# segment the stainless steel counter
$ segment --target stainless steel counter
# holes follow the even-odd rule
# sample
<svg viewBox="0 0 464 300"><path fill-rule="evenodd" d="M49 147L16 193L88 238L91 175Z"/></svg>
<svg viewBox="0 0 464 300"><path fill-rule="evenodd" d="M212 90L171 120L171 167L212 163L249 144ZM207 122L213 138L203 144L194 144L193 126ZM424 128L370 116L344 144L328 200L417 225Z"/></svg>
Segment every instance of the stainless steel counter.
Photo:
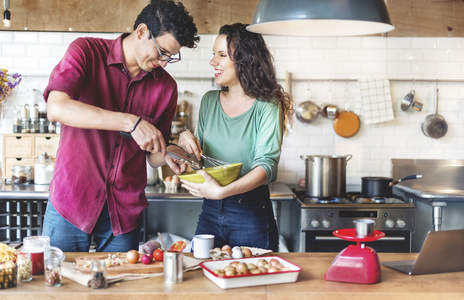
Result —
<svg viewBox="0 0 464 300"><path fill-rule="evenodd" d="M28 199L47 200L49 195L48 185L36 185L32 184L20 185L13 185L1 184L0 189L0 199ZM158 185L153 186L149 186L145 189L146 195L149 201L164 201L168 200L181 201L202 201L202 199L192 195L186 190L181 188L175 191L167 190L163 187ZM279 182L270 183L271 200L276 201L292 201L296 198L294 194L287 185Z"/></svg>

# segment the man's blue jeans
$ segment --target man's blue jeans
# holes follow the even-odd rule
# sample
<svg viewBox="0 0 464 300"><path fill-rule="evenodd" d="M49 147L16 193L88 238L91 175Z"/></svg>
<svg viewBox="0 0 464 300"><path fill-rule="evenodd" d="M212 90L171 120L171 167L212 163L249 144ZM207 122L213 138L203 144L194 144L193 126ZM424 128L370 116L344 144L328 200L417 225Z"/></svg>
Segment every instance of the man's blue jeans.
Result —
<svg viewBox="0 0 464 300"><path fill-rule="evenodd" d="M55 209L49 199L46 210L42 235L49 236L51 245L59 248L65 252L89 252L91 242L94 235L97 252L126 252L133 249L138 250L139 246L140 230L140 225L135 229L128 233L116 236L113 235L112 228L107 206L106 203L103 208L92 234L87 234L63 218Z"/></svg>

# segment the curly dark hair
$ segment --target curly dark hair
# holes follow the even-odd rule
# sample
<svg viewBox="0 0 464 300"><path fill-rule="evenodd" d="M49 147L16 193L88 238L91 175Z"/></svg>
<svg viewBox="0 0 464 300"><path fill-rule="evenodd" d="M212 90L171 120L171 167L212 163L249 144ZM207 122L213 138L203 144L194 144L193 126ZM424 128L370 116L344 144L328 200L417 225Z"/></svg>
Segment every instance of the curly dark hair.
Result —
<svg viewBox="0 0 464 300"><path fill-rule="evenodd" d="M273 57L268 48L261 34L250 32L246 28L249 24L236 23L222 26L219 31L219 35L225 35L227 39L228 54L234 63L237 76L242 87L247 96L255 98L259 100L268 102L275 101L280 102L285 119L291 121L290 117L293 112L293 103L289 95L277 81L275 66ZM228 91L228 87L222 86L222 91Z"/></svg>
<svg viewBox="0 0 464 300"><path fill-rule="evenodd" d="M146 24L152 34L155 38L169 32L174 36L181 46L185 46L189 48L195 48L200 39L197 33L197 28L192 17L181 2L170 0L151 0L149 4L144 8L137 18L134 25L134 30L142 23Z"/></svg>

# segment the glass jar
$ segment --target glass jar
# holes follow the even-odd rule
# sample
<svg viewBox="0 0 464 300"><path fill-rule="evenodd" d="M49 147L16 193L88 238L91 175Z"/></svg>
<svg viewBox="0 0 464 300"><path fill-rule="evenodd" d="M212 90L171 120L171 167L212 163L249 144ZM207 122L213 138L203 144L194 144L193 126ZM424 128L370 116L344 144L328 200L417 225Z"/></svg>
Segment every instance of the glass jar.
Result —
<svg viewBox="0 0 464 300"><path fill-rule="evenodd" d="M61 286L61 260L57 257L52 257L44 260L45 266L44 276L45 280L45 284L50 287L57 287Z"/></svg>
<svg viewBox="0 0 464 300"><path fill-rule="evenodd" d="M32 167L28 165L13 165L11 169L12 173L12 183L15 184L21 184L32 183L33 179L32 174Z"/></svg>
<svg viewBox="0 0 464 300"><path fill-rule="evenodd" d="M48 130L48 120L45 118L39 118L39 132L42 133L46 133L50 132Z"/></svg>
<svg viewBox="0 0 464 300"><path fill-rule="evenodd" d="M39 128L39 121L36 117L35 119L31 118L30 121L30 133L39 133L40 129Z"/></svg>
<svg viewBox="0 0 464 300"><path fill-rule="evenodd" d="M34 165L34 183L37 184L50 184L51 181L54 173L54 164L50 157L48 156L46 152L44 152L44 153L38 156L35 164Z"/></svg>
<svg viewBox="0 0 464 300"><path fill-rule="evenodd" d="M13 133L21 133L22 129L21 122L20 118L13 118Z"/></svg>
<svg viewBox="0 0 464 300"><path fill-rule="evenodd" d="M103 289L107 287L107 278L106 261L104 260L93 260L91 264L91 279L90 284L93 289Z"/></svg>
<svg viewBox="0 0 464 300"><path fill-rule="evenodd" d="M30 253L31 257L32 267L32 276L44 274L44 255L45 249L50 246L50 238L47 236L28 236L23 238L23 247L21 252Z"/></svg>
<svg viewBox="0 0 464 300"><path fill-rule="evenodd" d="M21 133L30 133L30 118L21 118Z"/></svg>
<svg viewBox="0 0 464 300"><path fill-rule="evenodd" d="M32 280L32 268L31 253L21 252L20 251L17 255L17 262L16 260L17 268L17 279L18 281L27 282Z"/></svg>
<svg viewBox="0 0 464 300"><path fill-rule="evenodd" d="M49 122L48 129L49 133L55 133L56 131L56 127L55 122Z"/></svg>
<svg viewBox="0 0 464 300"><path fill-rule="evenodd" d="M22 104L21 106L20 115L21 113L21 118L29 118L30 116L29 104Z"/></svg>
<svg viewBox="0 0 464 300"><path fill-rule="evenodd" d="M33 119L38 119L39 117L38 112L39 114L39 111L38 104L35 104L31 106L30 111L30 118Z"/></svg>

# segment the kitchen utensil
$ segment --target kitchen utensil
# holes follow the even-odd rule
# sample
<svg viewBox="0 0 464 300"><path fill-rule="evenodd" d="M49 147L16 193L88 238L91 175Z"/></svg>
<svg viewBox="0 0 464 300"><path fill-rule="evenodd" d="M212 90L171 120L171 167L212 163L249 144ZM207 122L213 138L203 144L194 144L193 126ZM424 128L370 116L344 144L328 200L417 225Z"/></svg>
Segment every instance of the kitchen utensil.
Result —
<svg viewBox="0 0 464 300"><path fill-rule="evenodd" d="M362 177L362 195L368 197L388 197L392 195L392 187L393 185L406 180L416 179L422 177L422 175L410 175L395 181L390 177Z"/></svg>
<svg viewBox="0 0 464 300"><path fill-rule="evenodd" d="M326 118L333 119L334 119L339 115L337 106L332 104L328 104L323 107L321 111L321 115Z"/></svg>
<svg viewBox="0 0 464 300"><path fill-rule="evenodd" d="M334 130L339 136L347 138L355 135L358 131L360 127L360 121L358 115L353 112L349 111L348 107L347 96L348 90L345 93L345 111L339 113L335 118L333 122L333 126Z"/></svg>
<svg viewBox="0 0 464 300"><path fill-rule="evenodd" d="M164 283L179 283L183 281L183 254L180 252L165 252L164 255Z"/></svg>
<svg viewBox="0 0 464 300"><path fill-rule="evenodd" d="M348 228L346 229L337 230L333 232L334 235L345 240L356 242L356 245L350 245L340 252L333 261L329 269L325 275L325 280L331 281L367 284L380 282L381 278L381 273L380 262L376 251L372 248L360 243L363 242L368 242L377 240L385 236L385 233L376 230L375 229L371 235L361 238L357 236L356 228Z"/></svg>
<svg viewBox="0 0 464 300"><path fill-rule="evenodd" d="M423 104L416 101L414 101L415 91L416 90L411 90L403 99L401 103L401 110L405 111L412 107L413 109L417 111L421 111L423 106Z"/></svg>
<svg viewBox="0 0 464 300"><path fill-rule="evenodd" d="M346 163L352 158L351 154L344 156L309 155L301 155L300 158L304 160L306 165L305 188L306 197L307 196L322 198L339 197L343 197L346 192Z"/></svg>
<svg viewBox="0 0 464 300"><path fill-rule="evenodd" d="M438 114L438 94L439 92L437 87L435 94L434 108L434 112L432 115L428 115L425 120L422 124L422 130L424 134L428 137L437 139L443 137L447 133L448 127L447 123L444 117Z"/></svg>
<svg viewBox="0 0 464 300"><path fill-rule="evenodd" d="M169 144L166 148L166 155L167 155L176 159L189 165L194 169L198 170L203 168L203 162L198 160L195 155L191 154L189 154L179 146L174 144Z"/></svg>
<svg viewBox="0 0 464 300"><path fill-rule="evenodd" d="M312 101L306 101L302 102L297 106L296 113L297 118L300 122L310 124L308 123L312 123L317 119L320 112L320 108L317 104Z"/></svg>
<svg viewBox="0 0 464 300"><path fill-rule="evenodd" d="M360 121L358 116L354 113L350 111L344 111L340 113L339 113L337 117L334 119L333 126L334 130L339 136L347 138L355 135L358 131L360 127Z"/></svg>
<svg viewBox="0 0 464 300"><path fill-rule="evenodd" d="M236 180L240 174L243 163L236 163L234 164L230 164L208 168L204 169L207 173L213 177L221 186L227 185ZM187 172L180 175L179 174L179 178L192 182L199 183L203 183L205 180L203 176L197 173L197 171L192 172Z"/></svg>

